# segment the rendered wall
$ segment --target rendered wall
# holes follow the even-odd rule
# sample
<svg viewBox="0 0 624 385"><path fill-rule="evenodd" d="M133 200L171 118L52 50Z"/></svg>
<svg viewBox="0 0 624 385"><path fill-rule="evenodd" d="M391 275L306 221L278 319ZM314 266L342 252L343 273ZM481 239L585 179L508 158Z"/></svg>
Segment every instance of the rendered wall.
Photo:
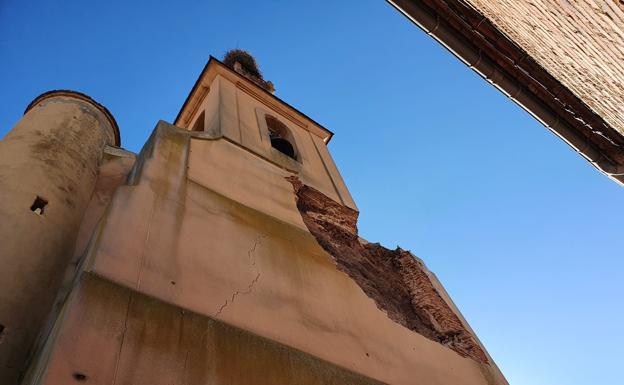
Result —
<svg viewBox="0 0 624 385"><path fill-rule="evenodd" d="M192 313L86 273L68 305L67 314L59 331L49 367L42 379L42 383L60 385L84 382L98 385L217 384L239 385L243 384L266 385L280 384L323 385L380 384L301 352L204 316Z"/></svg>
<svg viewBox="0 0 624 385"><path fill-rule="evenodd" d="M370 383L365 377L392 384L502 384L506 383L494 365L478 363L389 319L349 276L338 270L332 257L323 250L305 226L298 211L292 186L283 176L287 174L283 169L269 164L224 140L206 140L161 122L140 155L129 185L119 188L92 244L87 271L121 286L208 318L220 321L317 358L327 363L319 373L335 366L358 374L356 383ZM148 362L179 371L181 358L171 359L171 334L146 331L141 334L144 347L129 348L129 356L118 357L111 335L105 347L99 337L84 346L102 346L97 352L97 362L120 362L118 370L131 383L133 368ZM47 383L56 385L52 372L67 377L70 371L92 368L93 354L68 354L64 346L80 349L76 335L83 326L67 327L64 323L73 321L69 317L59 320L60 329L73 329L71 333L60 333L53 343ZM238 185L237 174L193 181L188 178L199 169L208 170L218 166L201 155L220 152L263 175L264 184L273 186L272 194L262 194L262 184ZM219 189L228 195L242 194L241 188L264 205L259 211L212 190ZM188 330L190 340L211 332L208 326L201 324ZM138 323L155 322L166 314L153 315L147 310ZM169 384L170 377L148 376L152 384ZM283 383L279 378L269 376L273 368L257 369L271 378L266 383ZM279 214L281 219L262 213L277 208L288 215ZM66 314L78 313L71 301ZM209 143L213 147L198 151L192 149ZM256 383L249 377L243 377L240 383ZM229 193L215 182L230 186ZM127 359L140 364L128 367ZM97 378L109 378L109 374L97 374ZM90 370L85 375L94 378Z"/></svg>
<svg viewBox="0 0 624 385"><path fill-rule="evenodd" d="M91 198L105 145L115 143L115 132L110 122L101 110L80 95L62 92L41 97L0 143L0 271L0 324L3 328L0 344L0 383L9 385L16 383L33 351L36 337L43 331L45 322L52 309L67 270L70 266L80 224L85 210ZM38 211L32 211L31 206L38 197L47 201L47 205Z"/></svg>

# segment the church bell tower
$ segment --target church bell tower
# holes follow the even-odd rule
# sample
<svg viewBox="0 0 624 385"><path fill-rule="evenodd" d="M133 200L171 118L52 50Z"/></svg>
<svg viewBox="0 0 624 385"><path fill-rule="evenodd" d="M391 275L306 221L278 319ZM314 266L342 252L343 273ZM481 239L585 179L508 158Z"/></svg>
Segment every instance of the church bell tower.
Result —
<svg viewBox="0 0 624 385"><path fill-rule="evenodd" d="M47 293L50 302L45 319L28 334L37 341L22 346L30 352L21 362L20 384L170 385L175 384L281 385L286 384L458 384L483 385L507 384L504 378L440 284L423 262L404 249L390 250L360 238L357 232L358 209L327 147L333 133L276 96L273 83L264 79L253 57L243 50L232 50L221 60L210 58L172 124L160 120L139 155L121 149L113 130L97 140L94 180L84 190L91 200L81 204L80 227L71 238L74 258L56 260L66 265L54 293Z"/></svg>

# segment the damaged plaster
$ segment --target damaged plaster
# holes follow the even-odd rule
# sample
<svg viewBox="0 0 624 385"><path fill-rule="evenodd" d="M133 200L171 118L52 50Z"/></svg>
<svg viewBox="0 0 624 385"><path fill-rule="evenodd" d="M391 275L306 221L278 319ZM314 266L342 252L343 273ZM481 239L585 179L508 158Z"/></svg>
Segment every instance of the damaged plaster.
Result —
<svg viewBox="0 0 624 385"><path fill-rule="evenodd" d="M478 343L433 285L426 271L426 267L408 251L400 249L390 250L377 243L369 243L358 237L357 224L358 212L332 200L317 190L304 184L296 177L287 177L295 189L297 206L307 227L318 242L335 260L339 269L350 276L390 319L427 338L445 345L464 357L469 357L478 362L489 363L488 358Z"/></svg>

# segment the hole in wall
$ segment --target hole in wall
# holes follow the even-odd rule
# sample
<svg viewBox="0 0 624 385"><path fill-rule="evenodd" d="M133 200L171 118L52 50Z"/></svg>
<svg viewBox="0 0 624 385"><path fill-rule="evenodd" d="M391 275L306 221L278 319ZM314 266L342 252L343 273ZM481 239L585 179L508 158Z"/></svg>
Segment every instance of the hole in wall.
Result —
<svg viewBox="0 0 624 385"><path fill-rule="evenodd" d="M43 198L39 196L37 196L34 201L30 208L31 211L39 215L43 215L44 214L44 210L46 206L49 202Z"/></svg>
<svg viewBox="0 0 624 385"><path fill-rule="evenodd" d="M80 382L84 382L87 380L87 376L85 374L78 372L74 372L72 375L72 376L75 380Z"/></svg>
<svg viewBox="0 0 624 385"><path fill-rule="evenodd" d="M2 342L4 337L5 331L5 326L1 324L0 325L0 345Z"/></svg>

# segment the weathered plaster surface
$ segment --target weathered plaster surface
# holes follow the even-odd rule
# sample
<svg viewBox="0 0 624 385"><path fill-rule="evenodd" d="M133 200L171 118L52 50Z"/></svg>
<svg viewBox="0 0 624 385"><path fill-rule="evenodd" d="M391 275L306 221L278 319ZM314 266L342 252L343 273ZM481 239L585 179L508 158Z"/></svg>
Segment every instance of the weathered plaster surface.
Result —
<svg viewBox="0 0 624 385"><path fill-rule="evenodd" d="M201 151L194 151L195 135L161 122L137 162L142 171L135 172L130 185L120 187L113 200L96 243L89 268L92 272L124 286L204 316L214 318L379 381L396 384L412 384L416 375L422 384L487 384L482 372L492 373L498 384L506 383L494 366L463 357L445 346L405 327L389 318L353 279L336 268L336 262L320 245L305 225L296 204L291 184L284 177L289 175L281 168L256 157L247 159L248 152L223 139L210 141L210 146ZM246 174L221 172L209 157L219 152L230 159L226 162L241 162L240 169L253 168L263 183L241 183ZM189 178L201 167L208 173L213 167L218 178ZM272 185L270 194L260 193L267 183Z"/></svg>
<svg viewBox="0 0 624 385"><path fill-rule="evenodd" d="M114 131L109 121L97 107L81 99L72 98L66 94L62 96L51 96L32 107L0 143L0 262L0 324L4 326L3 337L0 347L0 384L15 384L34 349L36 337L43 329L64 280L65 272L71 260L80 225L94 188L102 159L103 148L115 140ZM29 209L38 196L48 202L41 213L34 212Z"/></svg>
<svg viewBox="0 0 624 385"><path fill-rule="evenodd" d="M103 385L207 384L254 385L294 384L311 385L372 385L381 383L341 368L299 351L207 317L188 311L115 284L90 274L86 274L72 296L63 323L56 336L58 343L53 348L48 368L41 382L45 384L75 384L77 377L88 384Z"/></svg>

